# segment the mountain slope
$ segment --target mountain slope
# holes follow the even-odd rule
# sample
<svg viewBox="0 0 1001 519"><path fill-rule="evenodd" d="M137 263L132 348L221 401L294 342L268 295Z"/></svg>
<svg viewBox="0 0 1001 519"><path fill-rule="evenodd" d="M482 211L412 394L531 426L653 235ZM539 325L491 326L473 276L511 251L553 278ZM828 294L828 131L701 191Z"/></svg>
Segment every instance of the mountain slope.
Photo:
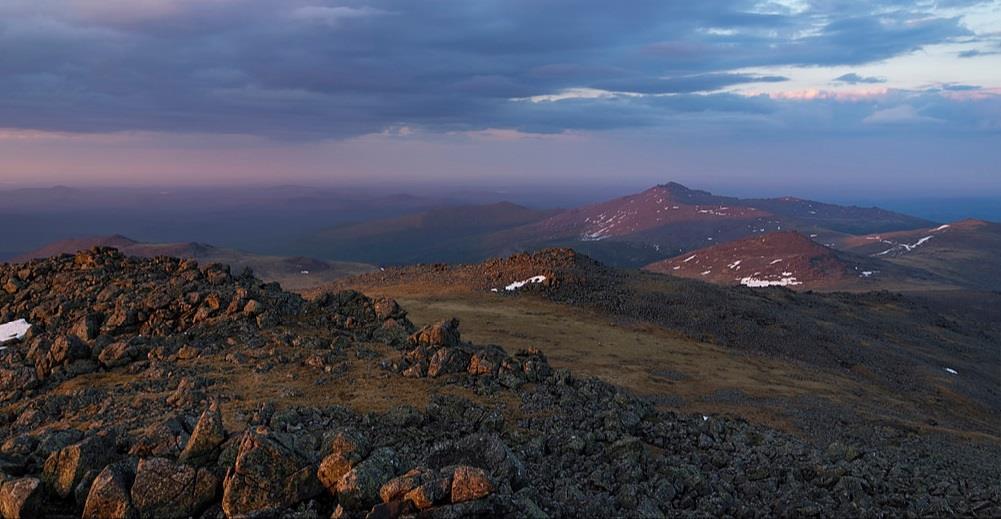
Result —
<svg viewBox="0 0 1001 519"><path fill-rule="evenodd" d="M910 269L878 259L835 250L817 243L795 231L780 231L741 239L696 250L645 266L645 270L728 285L740 284L753 287L772 286L786 286L797 289L871 290L888 287L900 288L909 285L913 288L928 288L936 285L935 276L915 269ZM944 279L938 279L937 285L947 285Z"/></svg>
<svg viewBox="0 0 1001 519"><path fill-rule="evenodd" d="M574 247L612 264L623 266L640 266L688 251L757 234L794 229L815 235L825 243L846 232L865 232L914 228L928 225L927 221L875 208L846 207L786 197L779 199L743 199L714 195L709 192L689 189L676 182L656 186L641 193L567 211L535 223L500 232L490 238L493 244L516 243L527 249L556 245Z"/></svg>
<svg viewBox="0 0 1001 519"><path fill-rule="evenodd" d="M917 402L918 415L936 409L936 420L980 428L990 421L985 409L998 410L995 398L998 373L992 367L1001 362L996 346L1001 340L1001 327L989 318L888 292L854 293L798 293L780 288L725 287L688 279L606 266L572 250L554 249L463 265L429 265L395 268L340 280L333 285L337 289L351 288L401 297L407 295L442 301L467 293L492 294L496 297L537 297L594 311L600 318L653 325L694 340L713 343L738 351L799 362L806 366L856 376L892 394L906 393ZM980 411L930 404L946 380L963 402L975 402ZM951 380L946 368L965 373L961 379ZM997 296L983 295L998 304Z"/></svg>
<svg viewBox="0 0 1001 519"><path fill-rule="evenodd" d="M896 232L843 237L836 243L839 248L857 254L863 254L905 267L922 269L958 284L984 289L1001 290L1001 224L970 219L930 228Z"/></svg>
<svg viewBox="0 0 1001 519"><path fill-rule="evenodd" d="M456 517L838 516L999 515L1001 500L996 491L998 446L979 440L950 441L911 429L868 427L869 437L842 436L820 446L781 431L724 415L670 413L616 385L553 367L536 347L510 353L502 347L468 341L453 319L417 328L395 301L350 292L324 293L309 301L256 279L174 258L130 258L106 248L24 264L0 266L0 316L28 316L33 327L23 339L4 343L0 356L0 466L3 470L0 494L5 517Z"/></svg>
<svg viewBox="0 0 1001 519"><path fill-rule="evenodd" d="M385 264L400 264L443 261L454 262L481 259L487 253L481 240L483 236L500 229L516 227L552 216L556 211L536 210L506 202L484 205L470 205L438 208L400 217L344 225L314 233L300 240L299 245L301 249L315 255L340 259Z"/></svg>

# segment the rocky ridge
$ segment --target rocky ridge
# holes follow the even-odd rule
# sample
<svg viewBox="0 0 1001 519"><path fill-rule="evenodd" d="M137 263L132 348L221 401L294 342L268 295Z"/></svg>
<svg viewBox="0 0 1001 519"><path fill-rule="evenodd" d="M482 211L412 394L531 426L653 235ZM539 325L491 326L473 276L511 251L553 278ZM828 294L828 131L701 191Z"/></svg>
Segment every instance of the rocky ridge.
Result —
<svg viewBox="0 0 1001 519"><path fill-rule="evenodd" d="M509 354L501 347L463 342L457 321L449 320L417 329L393 300L369 298L355 291L319 294L309 301L243 273L173 258L127 258L113 249L98 249L0 268L0 323L24 317L34 326L23 339L4 343L0 356L0 512L3 517L369 517L788 516L998 516L1001 510L997 448L973 443L959 458L942 455L910 431L888 428L879 432L888 440L878 446L846 441L818 447L783 433L721 416L687 416L663 411L607 383L551 368L542 352L532 349ZM366 410L362 398L344 391L375 380L369 390L398 403L383 410ZM428 393L422 405L407 403L410 390ZM256 395L253 386L284 387L278 394Z"/></svg>

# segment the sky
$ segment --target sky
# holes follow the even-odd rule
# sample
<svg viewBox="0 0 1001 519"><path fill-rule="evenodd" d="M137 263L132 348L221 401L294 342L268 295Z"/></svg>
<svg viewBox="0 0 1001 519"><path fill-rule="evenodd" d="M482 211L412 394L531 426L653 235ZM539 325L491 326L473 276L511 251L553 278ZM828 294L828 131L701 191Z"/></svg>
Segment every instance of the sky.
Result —
<svg viewBox="0 0 1001 519"><path fill-rule="evenodd" d="M0 188L47 184L88 185L367 184L392 185L642 186L671 181L738 194L1001 195L1001 2L966 0L725 0L698 2L659 0L411 0L337 1L309 0L3 0L0 9Z"/></svg>

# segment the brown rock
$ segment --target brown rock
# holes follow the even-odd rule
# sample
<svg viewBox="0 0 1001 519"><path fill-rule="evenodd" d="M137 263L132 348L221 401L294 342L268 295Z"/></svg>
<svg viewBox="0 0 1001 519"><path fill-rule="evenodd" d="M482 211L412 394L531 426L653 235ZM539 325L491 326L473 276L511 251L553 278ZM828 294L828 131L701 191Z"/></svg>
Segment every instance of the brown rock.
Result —
<svg viewBox="0 0 1001 519"><path fill-rule="evenodd" d="M493 492L495 487L484 470L478 468L466 466L457 466L453 473L451 488L451 503L460 503L480 499L488 495Z"/></svg>
<svg viewBox="0 0 1001 519"><path fill-rule="evenodd" d="M317 473L318 478L325 487L333 493L339 480L358 463L362 461L369 453L368 444L362 436L346 431L340 431L334 436L330 443L329 454L321 461Z"/></svg>
<svg viewBox="0 0 1001 519"><path fill-rule="evenodd" d="M436 346L455 347L461 344L460 334L458 329L459 325L458 319L452 318L425 327L413 334L409 339L412 345L417 346Z"/></svg>
<svg viewBox="0 0 1001 519"><path fill-rule="evenodd" d="M83 519L134 519L138 516L132 504L130 490L134 477L133 469L125 464L111 464L104 468L93 481L87 497L82 515Z"/></svg>
<svg viewBox="0 0 1001 519"><path fill-rule="evenodd" d="M468 371L471 375L484 375L491 376L496 375L501 365L507 356L504 351L496 347L488 346L473 353L470 360Z"/></svg>
<svg viewBox="0 0 1001 519"><path fill-rule="evenodd" d="M390 448L382 448L374 451L370 456L347 472L337 483L336 489L340 505L350 510L364 509L373 505L379 501L380 497L379 493L382 486L397 474L398 460L395 451Z"/></svg>
<svg viewBox="0 0 1001 519"><path fill-rule="evenodd" d="M93 436L83 441L66 447L51 454L47 459L43 468L43 479L48 487L61 498L68 498L89 470L99 470L109 462L114 454L114 446L105 436Z"/></svg>
<svg viewBox="0 0 1001 519"><path fill-rule="evenodd" d="M191 434L185 447L178 457L179 462L197 466L207 464L218 456L219 448L226 439L226 432L223 426L221 414L217 400L213 399L210 403L209 408L204 411Z"/></svg>
<svg viewBox="0 0 1001 519"><path fill-rule="evenodd" d="M470 362L470 355L466 352L458 348L449 348L445 347L438 350L432 357L429 363L427 375L432 378L452 373L466 372Z"/></svg>
<svg viewBox="0 0 1001 519"><path fill-rule="evenodd" d="M172 519L181 519L196 515L209 505L215 498L219 481L217 477L205 469L197 469L162 458L152 458L139 460L134 483L130 493L133 505L141 518Z"/></svg>
<svg viewBox="0 0 1001 519"><path fill-rule="evenodd" d="M40 510L44 497L44 489L41 481L36 478L27 477L4 482L0 487L0 515L5 519L26 519L40 517Z"/></svg>
<svg viewBox="0 0 1001 519"><path fill-rule="evenodd" d="M240 448L235 464L225 478L222 505L223 512L228 516L258 514L262 515L286 508L322 493L323 488L316 476L316 469L303 456L287 446L276 437L262 429L257 431L247 431L241 439Z"/></svg>

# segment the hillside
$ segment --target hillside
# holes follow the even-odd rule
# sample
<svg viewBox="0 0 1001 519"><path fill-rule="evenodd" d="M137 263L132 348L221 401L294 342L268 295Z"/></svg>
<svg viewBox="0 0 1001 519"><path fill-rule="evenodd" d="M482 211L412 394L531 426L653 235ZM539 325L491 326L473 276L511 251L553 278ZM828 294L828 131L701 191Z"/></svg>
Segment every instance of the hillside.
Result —
<svg viewBox="0 0 1001 519"><path fill-rule="evenodd" d="M556 212L531 209L506 202L484 205L468 205L437 208L400 217L347 224L317 232L301 239L298 246L312 255L380 264L402 264L437 261L456 262L480 259L491 252L486 250L481 237L498 230L515 227L537 221L552 215Z"/></svg>
<svg viewBox="0 0 1001 519"><path fill-rule="evenodd" d="M333 287L350 288L437 305L439 301L476 301L476 305L490 304L490 299L540 299L591 311L599 318L627 326L653 326L690 340L722 346L741 353L794 361L801 365L852 377L891 395L906 394L915 405L902 413L911 416L907 422L924 422L932 412L939 423L948 422L961 429L990 427L990 414L997 411L996 390L999 375L988 367L999 365L997 344L1001 342L1001 330L995 317L969 310L966 305L950 306L886 292L858 293L796 293L783 288L725 287L677 277L609 267L568 249L554 249L467 265L428 265L392 269L339 280ZM938 396L942 382L950 384L950 393L960 398L952 405L944 405ZM961 379L953 379L945 367L965 373ZM996 295L981 294L995 305L1001 302ZM530 320L531 312L520 317Z"/></svg>
<svg viewBox="0 0 1001 519"><path fill-rule="evenodd" d="M1001 224L978 220L968 219L931 228L856 236L846 236L837 241L838 248L857 254L862 254L906 267L922 269L957 284L992 290L1001 290Z"/></svg>
<svg viewBox="0 0 1001 519"><path fill-rule="evenodd" d="M817 237L825 243L845 233L908 229L928 225L927 221L875 208L846 207L788 197L776 199L744 199L714 195L706 191L694 190L673 182L651 188L641 193L566 211L536 223L497 233L489 239L490 244L515 243L528 250L548 246L570 246L613 265L638 267L689 251L750 236L785 230L797 230Z"/></svg>
<svg viewBox="0 0 1001 519"><path fill-rule="evenodd" d="M867 427L867 438L848 435L820 446L781 431L728 416L680 414L663 410L612 384L553 367L538 348L514 352L466 341L457 321L446 320L418 328L394 301L350 292L325 292L307 300L249 276L234 276L220 265L201 268L189 260L129 258L111 249L96 249L21 265L0 265L0 321L25 317L32 326L23 337L4 343L0 358L0 465L4 473L0 501L5 516L162 517L398 517L418 513L427 517L725 516L806 515L822 510L844 515L997 515L1001 500L993 489L1000 474L994 462L1001 449L983 438L958 441L894 427ZM554 261L589 268L586 260L564 255ZM964 365L962 378L975 375Z"/></svg>
<svg viewBox="0 0 1001 519"><path fill-rule="evenodd" d="M358 274L376 269L370 265L358 263L319 260L314 258L259 255L243 251L216 247L207 244L191 242L173 243L142 243L120 235L86 237L57 241L13 259L12 262L22 262L63 254L70 254L95 247L113 247L130 256L147 257L170 256L196 260L206 263L219 263L227 265L235 272L248 268L264 280L278 282L288 289L302 289L322 285L344 276Z"/></svg>
<svg viewBox="0 0 1001 519"><path fill-rule="evenodd" d="M917 269L910 269L879 259L838 251L822 245L795 231L781 231L741 239L696 250L665 260L647 265L644 269L653 272L696 279L724 285L743 285L752 287L783 286L799 290L815 289L836 290L873 290L881 288L902 288L923 289L949 286L946 281Z"/></svg>

